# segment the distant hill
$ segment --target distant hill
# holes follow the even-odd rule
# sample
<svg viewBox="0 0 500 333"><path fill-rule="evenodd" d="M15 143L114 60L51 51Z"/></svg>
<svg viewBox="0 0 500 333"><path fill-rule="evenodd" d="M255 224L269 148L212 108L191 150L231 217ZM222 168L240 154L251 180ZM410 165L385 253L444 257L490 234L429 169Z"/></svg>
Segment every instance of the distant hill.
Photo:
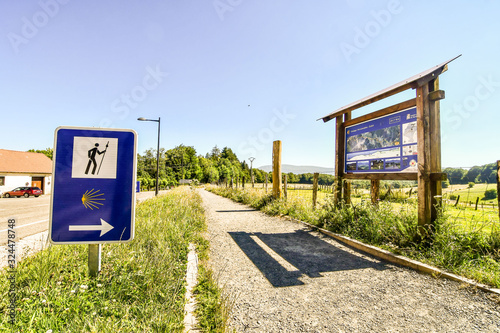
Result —
<svg viewBox="0 0 500 333"><path fill-rule="evenodd" d="M298 174L313 173L317 172L323 174L333 174L334 172L333 166L332 168L328 168L315 166L299 166L284 164L282 164L282 173L289 173ZM258 169L268 172L272 171L272 166L270 165L266 165L264 166L258 167Z"/></svg>

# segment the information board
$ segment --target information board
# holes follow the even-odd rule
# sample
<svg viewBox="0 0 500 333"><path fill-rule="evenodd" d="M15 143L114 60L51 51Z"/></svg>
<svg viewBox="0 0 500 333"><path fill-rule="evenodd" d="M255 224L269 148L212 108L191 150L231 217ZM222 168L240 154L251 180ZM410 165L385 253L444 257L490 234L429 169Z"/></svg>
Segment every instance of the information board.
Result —
<svg viewBox="0 0 500 333"><path fill-rule="evenodd" d="M416 107L408 109L351 126L345 127L345 164L344 169L345 173L413 172L417 172L417 134Z"/></svg>
<svg viewBox="0 0 500 333"><path fill-rule="evenodd" d="M134 236L134 219L136 175L136 156L137 134L132 130L99 129L91 128L59 127L55 133L55 138L52 193L50 214L49 239L53 244L94 244L124 242L132 240Z"/></svg>

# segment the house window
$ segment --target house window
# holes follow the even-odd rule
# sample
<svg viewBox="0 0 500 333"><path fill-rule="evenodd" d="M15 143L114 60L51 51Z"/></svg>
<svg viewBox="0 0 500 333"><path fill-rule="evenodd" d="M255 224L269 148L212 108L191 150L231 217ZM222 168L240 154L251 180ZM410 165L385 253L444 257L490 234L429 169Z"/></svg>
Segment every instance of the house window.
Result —
<svg viewBox="0 0 500 333"><path fill-rule="evenodd" d="M5 184L5 177L4 176L0 176L0 186L4 186Z"/></svg>

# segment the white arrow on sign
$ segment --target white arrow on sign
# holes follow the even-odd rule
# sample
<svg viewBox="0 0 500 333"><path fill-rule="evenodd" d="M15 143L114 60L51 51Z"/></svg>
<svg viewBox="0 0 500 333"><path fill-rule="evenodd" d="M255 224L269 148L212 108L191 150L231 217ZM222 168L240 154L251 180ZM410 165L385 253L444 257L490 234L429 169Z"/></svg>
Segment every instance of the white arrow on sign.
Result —
<svg viewBox="0 0 500 333"><path fill-rule="evenodd" d="M102 218L100 219L101 223L100 225L70 225L69 227L69 231L101 231L100 237L101 237L108 232L114 228L114 227L105 221Z"/></svg>

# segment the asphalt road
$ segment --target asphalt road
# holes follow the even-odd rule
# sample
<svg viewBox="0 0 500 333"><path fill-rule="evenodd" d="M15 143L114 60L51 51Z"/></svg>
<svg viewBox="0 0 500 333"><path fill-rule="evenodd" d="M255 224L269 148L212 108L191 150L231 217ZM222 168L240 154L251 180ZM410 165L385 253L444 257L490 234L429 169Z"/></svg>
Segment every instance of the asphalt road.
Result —
<svg viewBox="0 0 500 333"><path fill-rule="evenodd" d="M19 239L47 230L49 223L49 217L50 195L44 195L37 198L33 197L25 198L0 198L0 245L3 245L7 243L7 231L8 227L7 223L9 218L16 217L16 238Z"/></svg>
<svg viewBox="0 0 500 333"><path fill-rule="evenodd" d="M43 195L37 198L33 197L25 198L0 198L0 246L7 244L7 239L8 219L13 217L16 218L16 238L19 239L48 230L49 225L50 195ZM154 197L154 191L141 192L136 194L136 200L140 202L150 198ZM167 191L161 191L161 195Z"/></svg>

